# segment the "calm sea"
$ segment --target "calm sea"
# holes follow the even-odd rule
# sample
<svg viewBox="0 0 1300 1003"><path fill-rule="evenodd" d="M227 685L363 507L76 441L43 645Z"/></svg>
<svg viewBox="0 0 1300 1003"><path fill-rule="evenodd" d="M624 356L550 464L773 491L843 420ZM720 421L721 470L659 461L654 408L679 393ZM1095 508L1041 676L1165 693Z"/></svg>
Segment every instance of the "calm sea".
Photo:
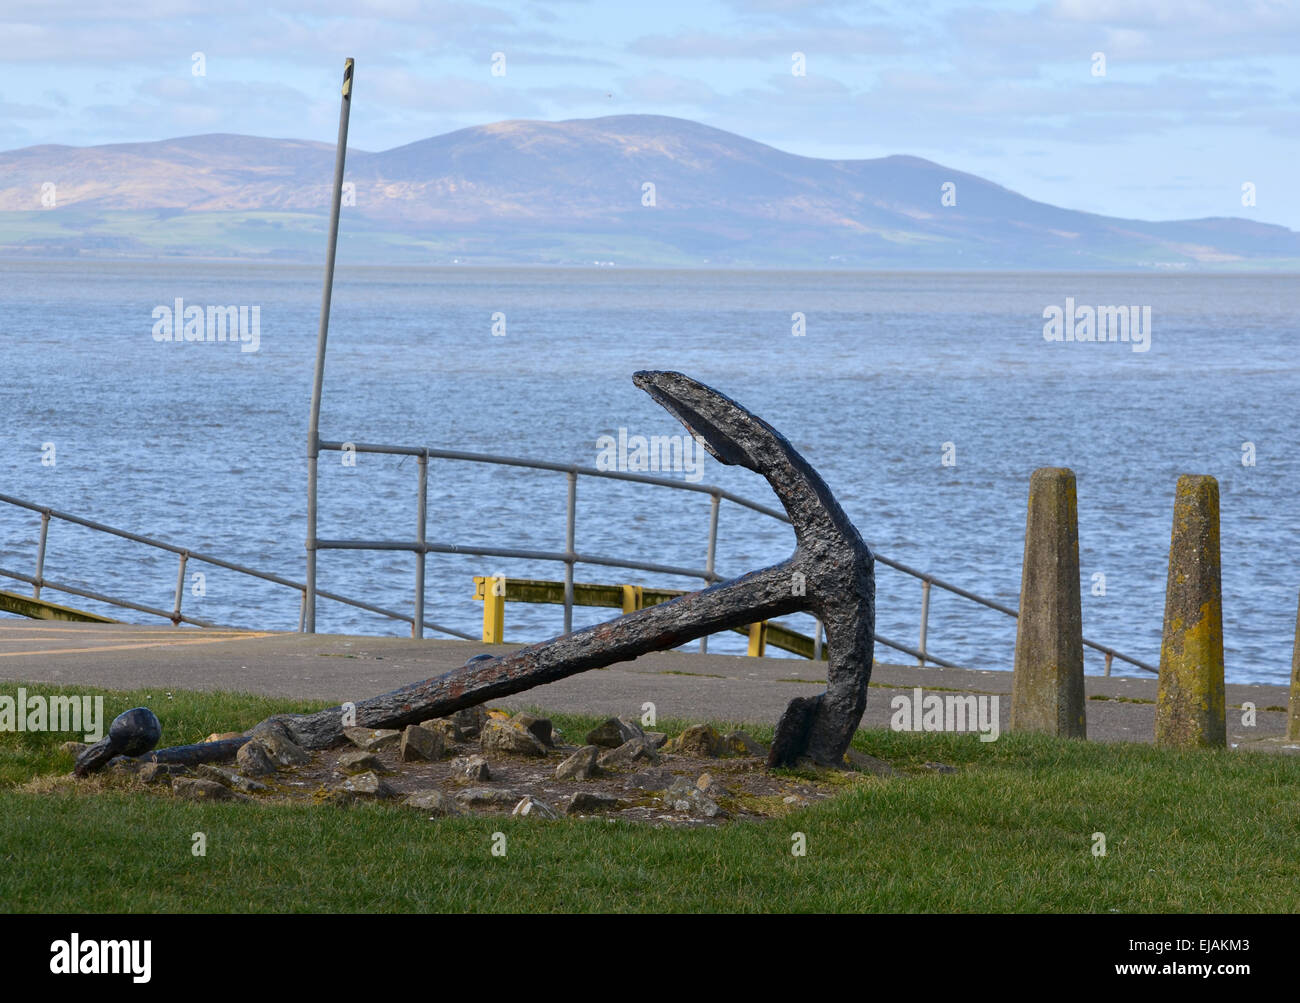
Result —
<svg viewBox="0 0 1300 1003"><path fill-rule="evenodd" d="M733 396L784 432L821 472L869 543L881 553L1013 606L1017 603L1028 478L1037 466L1066 465L1077 473L1085 635L1150 662L1158 661L1174 485L1181 472L1220 478L1228 680L1284 682L1289 671L1300 579L1300 281L1296 277L474 269L360 269L342 262L336 285L321 427L325 439L416 444L595 465L601 435L679 435L683 429L630 382L637 368L677 368ZM3 492L301 580L305 526L305 442L321 279L319 268L242 264L0 262ZM430 471L428 538L442 543L563 550L565 475L433 461ZM708 496L584 479L580 485L576 545L583 552L702 568L708 535ZM413 538L417 463L362 454L354 468L328 452L321 463L321 537ZM176 558L57 523L51 530L46 577L170 608ZM936 590L931 604L930 650L964 665L1010 668L1015 621ZM295 592L196 564L206 574L201 597L187 580L185 611L217 623L292 629L298 624ZM430 555L427 618L472 632L481 624L471 577L491 573L560 579L559 564ZM400 553L327 552L321 556L320 586L409 611L414 557ZM1043 337L1044 309L1075 304L1151 306L1150 351L1123 344L1049 343ZM155 342L153 311L181 297L186 305L258 306L260 346ZM785 558L794 544L789 528L723 503L717 569L727 576ZM921 598L920 584L882 566L878 578L878 632L914 645ZM0 505L0 567L32 573L40 517ZM533 641L561 630L559 607L509 606L506 638ZM320 630L401 634L401 625L322 600ZM760 477L707 459L701 480L774 505ZM695 587L691 581L584 566L577 580ZM711 650L743 651L740 636L715 640ZM611 615L609 610L577 610L579 626ZM792 335L793 314L803 314L806 334Z"/></svg>

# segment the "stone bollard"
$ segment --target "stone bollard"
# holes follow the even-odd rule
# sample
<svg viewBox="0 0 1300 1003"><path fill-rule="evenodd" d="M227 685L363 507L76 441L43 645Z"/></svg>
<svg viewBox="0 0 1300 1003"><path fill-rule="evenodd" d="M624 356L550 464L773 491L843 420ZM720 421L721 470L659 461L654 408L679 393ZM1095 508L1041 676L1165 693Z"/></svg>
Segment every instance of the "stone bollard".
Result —
<svg viewBox="0 0 1300 1003"><path fill-rule="evenodd" d="M1216 479L1210 476L1183 475L1178 479L1172 529L1154 735L1158 745L1184 747L1225 747L1226 736L1220 559L1219 489Z"/></svg>
<svg viewBox="0 0 1300 1003"><path fill-rule="evenodd" d="M1288 741L1300 741L1300 609L1298 607L1295 639L1293 649L1293 656L1290 691L1287 736Z"/></svg>
<svg viewBox="0 0 1300 1003"><path fill-rule="evenodd" d="M1073 472L1064 468L1040 468L1031 475L1012 691L1011 726L1012 730L1045 732L1064 737L1086 739L1076 481Z"/></svg>

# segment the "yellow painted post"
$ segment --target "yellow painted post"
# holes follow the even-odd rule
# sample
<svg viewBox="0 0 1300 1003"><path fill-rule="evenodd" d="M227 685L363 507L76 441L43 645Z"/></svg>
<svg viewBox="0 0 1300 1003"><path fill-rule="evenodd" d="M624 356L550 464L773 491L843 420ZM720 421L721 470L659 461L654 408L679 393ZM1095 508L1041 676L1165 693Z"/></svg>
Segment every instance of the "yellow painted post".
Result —
<svg viewBox="0 0 1300 1003"><path fill-rule="evenodd" d="M484 607L482 642L489 644L504 644L504 620L506 579L502 577L487 577L483 579Z"/></svg>
<svg viewBox="0 0 1300 1003"><path fill-rule="evenodd" d="M1226 735L1220 560L1220 501L1217 481L1211 476L1182 475L1178 480L1171 540L1165 614L1155 717L1156 745L1184 747L1225 747Z"/></svg>
<svg viewBox="0 0 1300 1003"><path fill-rule="evenodd" d="M622 585L622 612L625 614L642 609L644 600L644 586Z"/></svg>
<svg viewBox="0 0 1300 1003"><path fill-rule="evenodd" d="M748 656L760 657L765 654L768 626L766 621L750 624L749 633Z"/></svg>

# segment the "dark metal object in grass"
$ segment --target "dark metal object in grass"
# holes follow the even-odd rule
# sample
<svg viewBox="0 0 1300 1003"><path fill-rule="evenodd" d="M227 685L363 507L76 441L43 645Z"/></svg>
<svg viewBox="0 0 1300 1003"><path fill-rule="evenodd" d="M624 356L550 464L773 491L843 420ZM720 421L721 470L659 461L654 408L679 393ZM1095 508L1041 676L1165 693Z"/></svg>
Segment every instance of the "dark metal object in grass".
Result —
<svg viewBox="0 0 1300 1003"><path fill-rule="evenodd" d="M821 764L840 765L864 711L874 648L874 557L819 475L779 432L730 398L678 372L637 372L633 381L678 419L721 462L745 467L765 476L788 514L796 535L797 549L787 561L500 657L478 656L457 670L355 703L355 725L370 728L402 727L654 651L674 648L703 636L800 611L816 614L826 627L829 648L828 685L824 694L794 699L778 723L768 766L790 765L805 756ZM312 714L276 716L299 745L310 749L331 747L343 741L344 708L335 707ZM229 758L247 738L220 743L230 751L193 746L162 750L150 757L162 762L214 761L207 756Z"/></svg>
<svg viewBox="0 0 1300 1003"><path fill-rule="evenodd" d="M116 756L139 756L151 750L161 738L161 725L156 715L148 708L138 707L123 712L112 721L107 735L98 742L85 749L78 757L74 766L75 775L83 777L100 769Z"/></svg>

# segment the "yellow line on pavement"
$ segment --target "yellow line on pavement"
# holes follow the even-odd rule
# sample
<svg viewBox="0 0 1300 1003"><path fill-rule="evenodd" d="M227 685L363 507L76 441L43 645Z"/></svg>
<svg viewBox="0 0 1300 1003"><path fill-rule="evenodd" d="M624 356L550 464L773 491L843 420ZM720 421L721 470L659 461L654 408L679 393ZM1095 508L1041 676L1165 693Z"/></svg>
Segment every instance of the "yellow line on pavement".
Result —
<svg viewBox="0 0 1300 1003"><path fill-rule="evenodd" d="M7 652L0 652L0 657L9 657L27 655L48 655L78 653L82 654L103 651L129 650L158 647L199 645L215 643L232 639L213 637L179 641L144 642L131 644L99 645L57 649L38 649L29 651ZM261 633L251 632L241 635L250 639L273 636L273 633Z"/></svg>

